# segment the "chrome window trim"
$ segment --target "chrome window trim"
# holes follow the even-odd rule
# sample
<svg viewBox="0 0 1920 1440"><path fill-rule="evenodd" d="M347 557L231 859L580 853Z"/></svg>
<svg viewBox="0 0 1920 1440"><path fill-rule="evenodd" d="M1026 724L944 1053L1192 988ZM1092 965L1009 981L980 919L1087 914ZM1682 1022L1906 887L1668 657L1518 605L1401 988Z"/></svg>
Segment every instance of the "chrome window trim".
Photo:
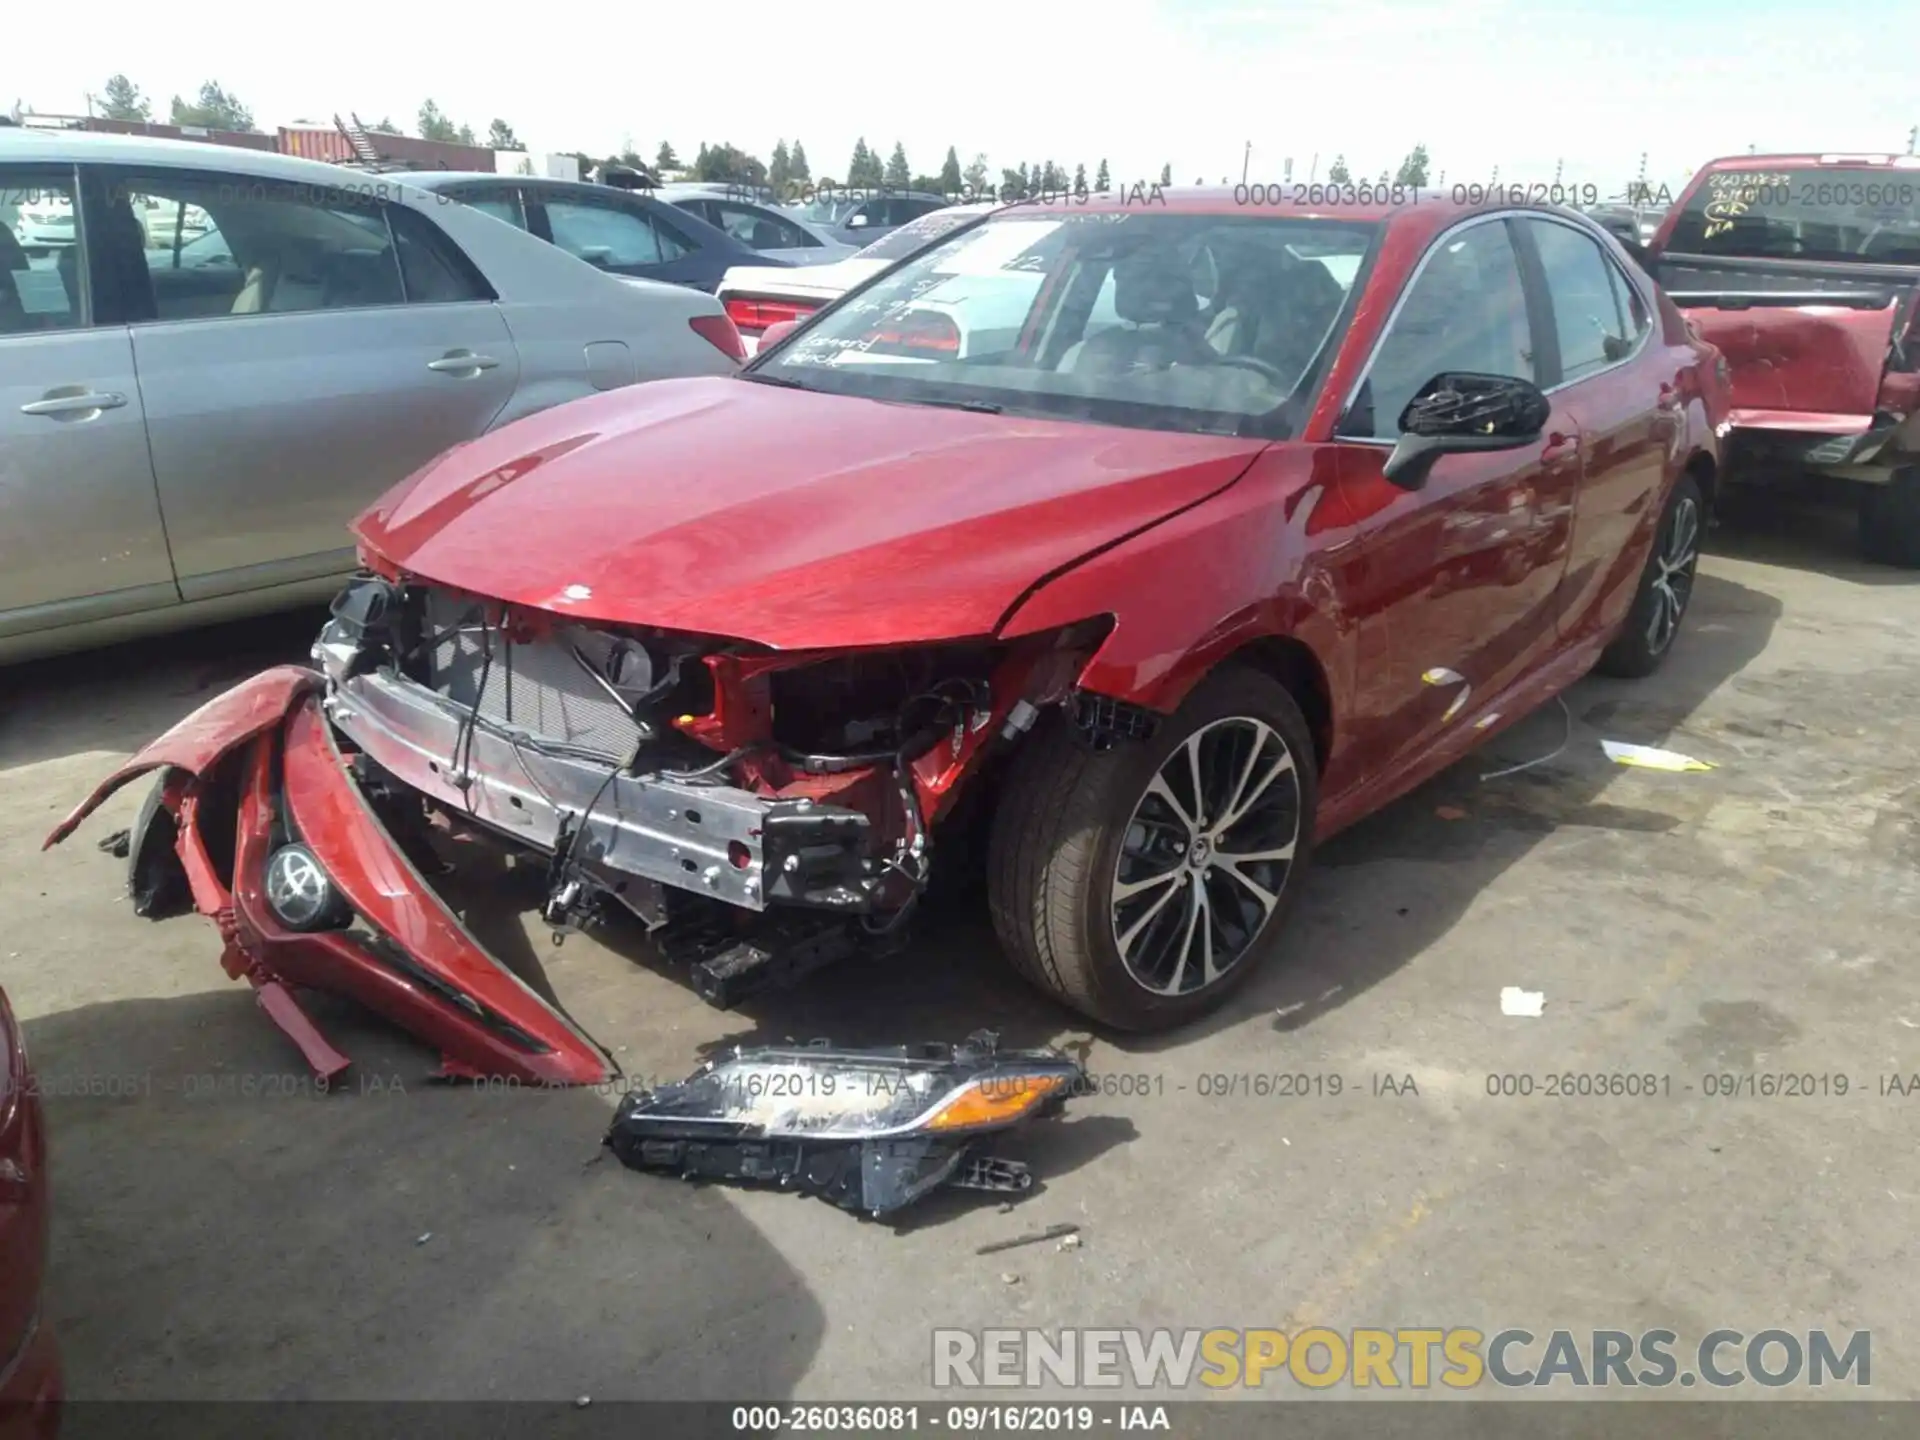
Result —
<svg viewBox="0 0 1920 1440"><path fill-rule="evenodd" d="M1385 340L1389 337L1411 293L1442 244L1461 233L1481 225L1517 219L1534 219L1560 225L1595 241L1594 229L1584 222L1540 210L1521 207L1473 214L1447 227L1433 238L1402 288L1371 349L1366 362L1345 396L1329 436L1333 443L1371 444L1392 446L1397 440L1384 437L1344 435L1342 429L1370 375ZM1651 322L1634 349L1620 360L1570 381L1565 379L1542 392L1550 397L1573 385L1583 384L1639 357L1654 327ZM1651 321L1658 315L1657 305L1597 240L1601 256L1640 297Z"/></svg>

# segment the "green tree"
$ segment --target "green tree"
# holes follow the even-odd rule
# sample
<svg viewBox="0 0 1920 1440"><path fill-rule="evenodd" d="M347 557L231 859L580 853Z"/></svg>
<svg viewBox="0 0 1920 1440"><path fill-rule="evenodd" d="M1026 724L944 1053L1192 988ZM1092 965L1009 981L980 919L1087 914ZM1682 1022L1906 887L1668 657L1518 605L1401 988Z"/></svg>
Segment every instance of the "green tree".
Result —
<svg viewBox="0 0 1920 1440"><path fill-rule="evenodd" d="M1158 183L1162 186L1171 186L1173 182L1172 177L1171 165L1167 164L1163 166Z"/></svg>
<svg viewBox="0 0 1920 1440"><path fill-rule="evenodd" d="M656 168L660 170L676 170L680 168L680 161L670 142L663 141L656 152L655 161Z"/></svg>
<svg viewBox="0 0 1920 1440"><path fill-rule="evenodd" d="M478 142L474 132L469 125L462 124L458 129L455 138L456 143L467 146L476 146Z"/></svg>
<svg viewBox="0 0 1920 1440"><path fill-rule="evenodd" d="M417 118L417 132L420 138L440 142L456 142L459 135L459 129L440 109L435 101L429 98L421 105Z"/></svg>
<svg viewBox="0 0 1920 1440"><path fill-rule="evenodd" d="M791 179L790 168L790 155L784 140L778 140L773 150L768 170L768 182L775 190L777 194L783 194Z"/></svg>
<svg viewBox="0 0 1920 1440"><path fill-rule="evenodd" d="M1098 162L1093 187L1096 192L1105 193L1112 187L1107 159L1103 158Z"/></svg>
<svg viewBox="0 0 1920 1440"><path fill-rule="evenodd" d="M1073 180L1073 188L1076 195L1087 195L1089 188L1085 165L1081 163L1076 165Z"/></svg>
<svg viewBox="0 0 1920 1440"><path fill-rule="evenodd" d="M691 169L691 173L698 177L707 169L709 162L709 146L703 141L700 145Z"/></svg>
<svg viewBox="0 0 1920 1440"><path fill-rule="evenodd" d="M1419 187L1427 185L1429 171L1429 154L1424 144L1417 144L1401 163L1395 178L1397 184Z"/></svg>
<svg viewBox="0 0 1920 1440"><path fill-rule="evenodd" d="M404 133L389 117L383 117L379 122L364 127L368 133L375 133L389 135L400 135Z"/></svg>
<svg viewBox="0 0 1920 1440"><path fill-rule="evenodd" d="M961 192L964 184L964 178L958 160L956 149L950 146L946 154L939 176L939 189L942 194L951 195Z"/></svg>
<svg viewBox="0 0 1920 1440"><path fill-rule="evenodd" d="M102 112L105 118L118 121L146 123L151 121L151 104L124 73L118 73L108 78L102 97Z"/></svg>
<svg viewBox="0 0 1920 1440"><path fill-rule="evenodd" d="M989 177L989 171L986 155L977 152L972 162L968 165L963 173L967 193L977 195L985 195Z"/></svg>
<svg viewBox="0 0 1920 1440"><path fill-rule="evenodd" d="M526 148L518 138L510 124L502 119L496 118L491 122L487 144L489 149L511 151L522 151Z"/></svg>
<svg viewBox="0 0 1920 1440"><path fill-rule="evenodd" d="M849 188L878 188L884 181L884 168L878 156L867 145L863 136L857 141L849 163L846 183Z"/></svg>
<svg viewBox="0 0 1920 1440"><path fill-rule="evenodd" d="M911 187L913 175L903 145L897 141L883 171L883 183L891 188L904 190Z"/></svg>
<svg viewBox="0 0 1920 1440"><path fill-rule="evenodd" d="M729 183L758 186L766 183L768 171L765 163L728 142L715 146L703 146L695 165L694 179L711 183Z"/></svg>
<svg viewBox="0 0 1920 1440"><path fill-rule="evenodd" d="M189 126L243 132L256 132L252 112L235 96L228 93L216 82L208 81L201 86L196 103L189 104L176 94L172 99L170 109L170 122L177 126Z"/></svg>
<svg viewBox="0 0 1920 1440"><path fill-rule="evenodd" d="M1334 160L1328 172L1327 178L1329 183L1346 185L1351 182L1351 175L1343 155L1338 155Z"/></svg>
<svg viewBox="0 0 1920 1440"><path fill-rule="evenodd" d="M803 144L796 139L791 150L789 162L789 174L792 181L798 183L806 183L812 179Z"/></svg>

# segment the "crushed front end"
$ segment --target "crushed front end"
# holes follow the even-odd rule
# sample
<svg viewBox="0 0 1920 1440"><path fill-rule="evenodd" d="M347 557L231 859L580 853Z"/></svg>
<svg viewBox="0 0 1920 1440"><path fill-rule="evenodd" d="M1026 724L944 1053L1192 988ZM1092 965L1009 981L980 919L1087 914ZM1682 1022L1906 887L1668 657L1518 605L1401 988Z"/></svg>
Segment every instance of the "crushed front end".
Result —
<svg viewBox="0 0 1920 1440"><path fill-rule="evenodd" d="M46 842L57 843L117 787L150 770L160 775L127 844L135 907L155 916L191 904L219 927L228 972L253 984L261 1004L324 1078L348 1065L301 1011L294 993L305 987L350 995L438 1047L448 1075L591 1084L618 1073L606 1051L558 1007L481 946L428 879L449 869L450 840L476 841L539 873L543 919L558 934L594 926L618 909L638 918L666 957L686 961L698 992L717 1006L867 946L897 940L931 876L933 827L952 812L961 786L1052 704L1065 703L1106 622L1008 643L986 641L862 650L777 651L724 638L582 622L437 586L368 574L343 590L312 652L314 666L271 669L211 702L117 770Z"/></svg>

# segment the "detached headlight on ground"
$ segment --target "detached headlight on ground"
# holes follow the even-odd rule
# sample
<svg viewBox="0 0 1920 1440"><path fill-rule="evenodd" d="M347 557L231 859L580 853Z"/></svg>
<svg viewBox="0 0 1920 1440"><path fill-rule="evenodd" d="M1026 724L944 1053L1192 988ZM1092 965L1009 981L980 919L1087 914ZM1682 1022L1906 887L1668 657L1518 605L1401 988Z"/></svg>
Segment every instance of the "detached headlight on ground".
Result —
<svg viewBox="0 0 1920 1440"><path fill-rule="evenodd" d="M1033 1183L1026 1165L979 1155L979 1140L1056 1108L1084 1079L1080 1066L1053 1051L1000 1052L989 1034L960 1045L843 1052L817 1047L740 1051L679 1083L626 1097L605 1142L632 1168L678 1173L687 1178L780 1184L832 1200L844 1208L878 1214L903 1206L942 1185L1020 1193Z"/></svg>
<svg viewBox="0 0 1920 1440"><path fill-rule="evenodd" d="M347 918L347 905L311 850L298 843L283 846L273 852L266 863L263 884L266 901L276 918L291 931L306 932L336 927Z"/></svg>

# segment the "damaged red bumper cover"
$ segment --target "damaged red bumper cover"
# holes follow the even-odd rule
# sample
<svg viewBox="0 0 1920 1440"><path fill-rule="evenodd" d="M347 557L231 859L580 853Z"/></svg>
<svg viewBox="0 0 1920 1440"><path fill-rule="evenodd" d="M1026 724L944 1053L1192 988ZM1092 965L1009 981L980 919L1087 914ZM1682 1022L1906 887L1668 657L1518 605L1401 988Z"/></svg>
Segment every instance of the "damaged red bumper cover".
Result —
<svg viewBox="0 0 1920 1440"><path fill-rule="evenodd" d="M98 786L49 836L43 849L65 840L109 796L144 773L161 771L151 826L155 841L170 841L195 909L213 921L223 939L223 968L252 985L260 1005L300 1050L317 1077L331 1081L350 1065L301 1010L296 992L307 988L349 997L438 1048L446 1075L557 1085L599 1084L619 1073L603 1048L479 944L417 870L373 811L350 772L320 707L324 677L303 667L283 666L263 672L211 701L137 753ZM269 860L294 845L316 864L339 909L337 924L301 932L284 924L267 898ZM148 837L138 832L131 838L136 854Z"/></svg>

